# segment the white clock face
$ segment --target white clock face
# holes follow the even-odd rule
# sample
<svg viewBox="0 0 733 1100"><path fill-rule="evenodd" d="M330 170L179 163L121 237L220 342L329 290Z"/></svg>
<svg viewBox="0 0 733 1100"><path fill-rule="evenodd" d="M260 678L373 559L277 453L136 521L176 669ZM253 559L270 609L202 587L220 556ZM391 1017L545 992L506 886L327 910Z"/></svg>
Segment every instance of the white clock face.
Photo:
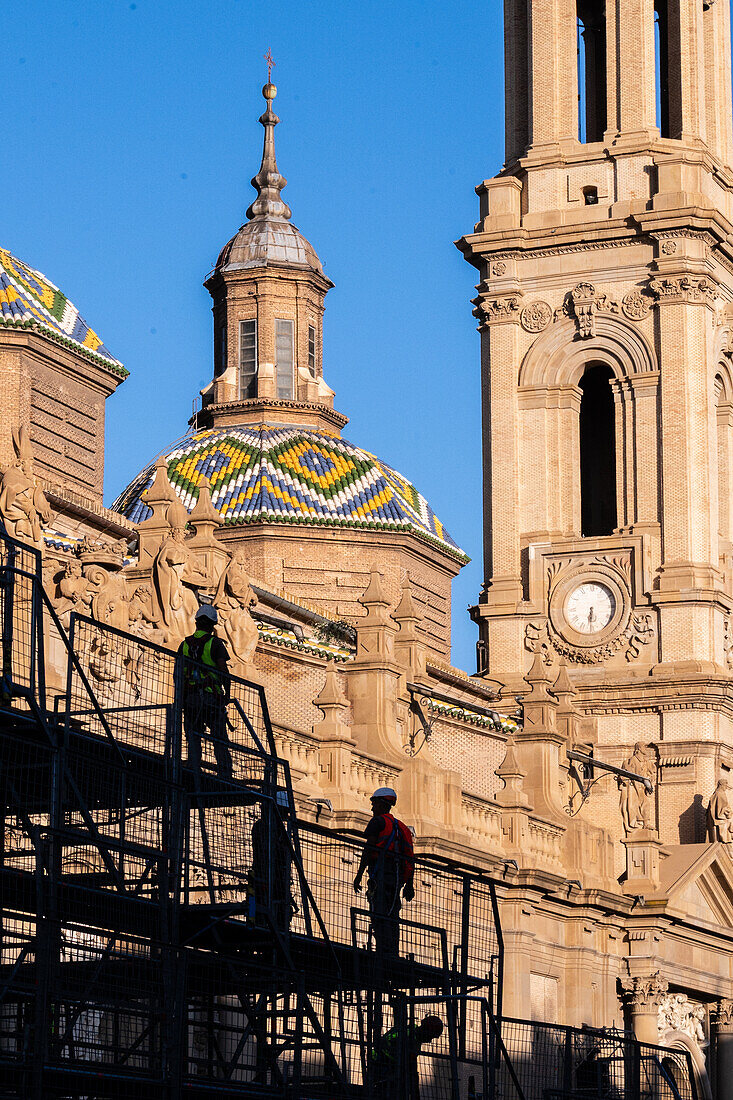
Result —
<svg viewBox="0 0 733 1100"><path fill-rule="evenodd" d="M613 594L609 588L599 582L586 582L575 588L568 597L565 612L568 623L578 633L591 635L602 630L609 624L616 610L616 602Z"/></svg>

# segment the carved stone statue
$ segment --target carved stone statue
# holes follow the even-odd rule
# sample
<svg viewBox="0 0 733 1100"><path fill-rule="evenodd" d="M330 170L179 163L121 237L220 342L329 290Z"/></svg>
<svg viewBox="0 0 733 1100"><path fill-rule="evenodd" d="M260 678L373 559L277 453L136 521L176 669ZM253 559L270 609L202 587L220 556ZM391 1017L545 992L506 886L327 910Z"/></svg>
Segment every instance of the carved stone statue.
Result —
<svg viewBox="0 0 733 1100"><path fill-rule="evenodd" d="M250 585L245 555L242 548L236 548L220 577L213 602L219 613L220 632L230 648L232 656L238 664L245 666L250 662L259 640L258 630L249 610L256 600Z"/></svg>
<svg viewBox="0 0 733 1100"><path fill-rule="evenodd" d="M164 632L159 629L159 622L155 615L153 607L153 597L149 585L141 584L136 587L130 600L128 609L129 621L129 632L143 639L155 642L162 643L164 639Z"/></svg>
<svg viewBox="0 0 733 1100"><path fill-rule="evenodd" d="M91 616L92 597L94 589L88 578L84 576L81 563L77 557L72 557L64 564L64 571L58 583L59 596L55 603L55 610L64 627L68 629L71 612Z"/></svg>
<svg viewBox="0 0 733 1100"><path fill-rule="evenodd" d="M725 843L733 843L733 805L731 801L731 787L730 780L725 776L721 776L709 804L707 811L707 823L708 839L712 842L717 841Z"/></svg>
<svg viewBox="0 0 733 1100"><path fill-rule="evenodd" d="M3 472L0 488L0 515L10 536L39 546L41 539L41 522L50 522L52 514L50 507L41 489L36 486L33 474L33 455L29 436L25 427L13 431L13 444L16 455L15 463Z"/></svg>
<svg viewBox="0 0 733 1100"><path fill-rule="evenodd" d="M643 783L620 777L618 782L620 790L620 806L624 830L627 835L637 829L655 829L655 794L647 792ZM654 785L656 779L657 767L656 755L653 747L637 742L629 757L623 762L622 767L648 780Z"/></svg>
<svg viewBox="0 0 733 1100"><path fill-rule="evenodd" d="M195 615L199 602L191 586L207 588L208 580L200 571L193 555L186 544L185 530L188 514L182 504L177 500L170 505L167 516L171 531L161 544L153 562L154 608L155 616L165 629L167 642L174 644L184 638L192 629Z"/></svg>
<svg viewBox="0 0 733 1100"><path fill-rule="evenodd" d="M683 993L673 993L665 996L660 1003L658 1011L658 1025L660 1041L664 1041L666 1033L670 1030L683 1033L687 1035L702 1047L707 1046L707 1041L704 1028L705 1016L705 1009L703 1004L692 1001Z"/></svg>

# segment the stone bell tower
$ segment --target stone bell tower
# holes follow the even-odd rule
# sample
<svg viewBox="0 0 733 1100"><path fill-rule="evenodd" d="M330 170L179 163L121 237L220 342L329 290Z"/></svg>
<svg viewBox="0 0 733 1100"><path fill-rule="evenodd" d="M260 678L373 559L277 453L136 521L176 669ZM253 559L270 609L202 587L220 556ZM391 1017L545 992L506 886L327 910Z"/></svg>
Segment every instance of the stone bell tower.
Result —
<svg viewBox="0 0 733 1100"><path fill-rule="evenodd" d="M728 758L733 647L733 192L730 0L505 0L506 164L499 174L479 185L480 221L458 246L480 274L475 312L481 333L484 434L485 580L473 616L480 629L479 666L516 691L536 651L566 660L588 712L613 725L617 744L635 714L634 738L712 740L708 755Z"/></svg>

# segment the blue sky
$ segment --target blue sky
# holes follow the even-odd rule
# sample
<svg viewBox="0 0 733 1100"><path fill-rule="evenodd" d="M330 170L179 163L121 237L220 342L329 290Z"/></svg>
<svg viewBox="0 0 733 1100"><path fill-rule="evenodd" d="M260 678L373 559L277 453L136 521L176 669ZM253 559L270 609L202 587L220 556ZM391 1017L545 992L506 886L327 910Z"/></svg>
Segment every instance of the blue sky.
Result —
<svg viewBox="0 0 733 1100"><path fill-rule="evenodd" d="M276 61L277 153L295 223L314 245L335 288L327 296L323 373L336 391L336 406L352 419L343 434L413 479L472 561L454 584L454 661L473 672L476 631L464 611L481 586L481 462L479 391L479 340L470 306L476 276L451 243L472 228L479 212L474 186L500 169L503 153L503 64L500 1L316 3L305 0L254 4L249 0L18 0L2 27L6 88L3 139L4 213L0 244L56 282L132 375L107 405L106 503L110 502L147 461L185 431L193 397L212 375L211 300L201 285L221 247L240 225L254 193L248 183L260 164L263 54L269 46Z"/></svg>

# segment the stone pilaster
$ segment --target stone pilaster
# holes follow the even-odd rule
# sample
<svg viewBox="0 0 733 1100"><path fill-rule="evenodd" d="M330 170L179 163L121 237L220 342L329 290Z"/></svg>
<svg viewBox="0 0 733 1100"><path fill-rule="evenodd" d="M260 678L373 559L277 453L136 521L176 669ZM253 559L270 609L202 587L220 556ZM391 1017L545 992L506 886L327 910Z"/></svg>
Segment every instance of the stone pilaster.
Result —
<svg viewBox="0 0 733 1100"><path fill-rule="evenodd" d="M716 1100L733 1100L733 1000L725 998L717 1002L713 1015L716 1031Z"/></svg>

